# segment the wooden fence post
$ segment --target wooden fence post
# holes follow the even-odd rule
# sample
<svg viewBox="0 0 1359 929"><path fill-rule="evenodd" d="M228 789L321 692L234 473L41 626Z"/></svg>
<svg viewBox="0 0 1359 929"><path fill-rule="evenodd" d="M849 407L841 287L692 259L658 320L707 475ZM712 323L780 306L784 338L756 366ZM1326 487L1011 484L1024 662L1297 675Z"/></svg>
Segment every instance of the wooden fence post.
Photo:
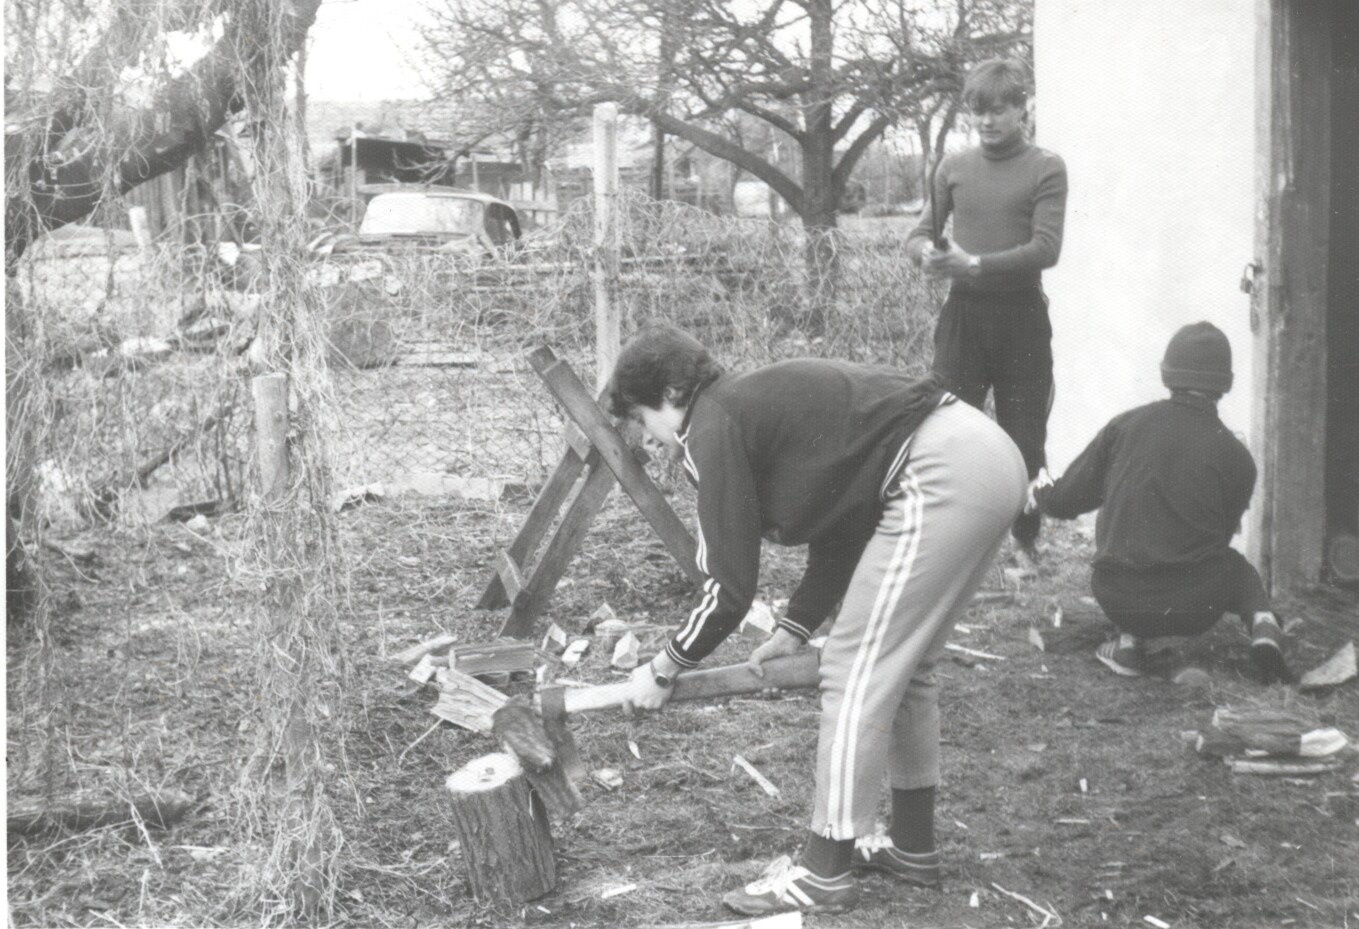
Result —
<svg viewBox="0 0 1359 929"><path fill-rule="evenodd" d="M595 255L592 275L594 283L596 331L596 394L602 391L611 373L618 354L621 340L618 300L618 281L620 264L619 221L618 106L612 102L596 105L593 112L593 135L594 237Z"/></svg>
<svg viewBox="0 0 1359 929"><path fill-rule="evenodd" d="M274 640L269 675L291 693L281 716L270 720L269 731L276 736L283 760L281 775L271 786L276 792L276 832L287 845L283 860L297 871L289 893L297 910L312 918L318 914L326 886L324 839L308 829L314 795L319 790L312 752L317 738L296 683L312 663L307 659L305 640L292 629L304 601L300 577L285 571L270 584L266 592L268 635ZM272 373L251 379L261 491L267 520L283 519L269 505L282 499L288 491L290 470L287 440L289 425L289 382L286 373ZM283 553L276 548L282 544L275 528L268 533L272 562L281 562Z"/></svg>
<svg viewBox="0 0 1359 929"><path fill-rule="evenodd" d="M275 500L286 491L288 475L287 447L286 440L288 425L288 388L287 377L283 372L256 376L251 382L255 409L255 423L262 496L269 501Z"/></svg>

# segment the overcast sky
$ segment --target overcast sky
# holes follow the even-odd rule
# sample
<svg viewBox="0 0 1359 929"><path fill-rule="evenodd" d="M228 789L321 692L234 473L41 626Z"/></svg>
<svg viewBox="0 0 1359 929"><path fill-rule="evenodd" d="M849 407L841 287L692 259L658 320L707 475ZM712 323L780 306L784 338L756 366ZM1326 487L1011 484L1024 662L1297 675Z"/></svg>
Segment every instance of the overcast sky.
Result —
<svg viewBox="0 0 1359 929"><path fill-rule="evenodd" d="M313 99L345 101L423 98L428 94L413 67L408 63L419 44L416 28L430 0L323 0L309 35L307 70L308 93Z"/></svg>

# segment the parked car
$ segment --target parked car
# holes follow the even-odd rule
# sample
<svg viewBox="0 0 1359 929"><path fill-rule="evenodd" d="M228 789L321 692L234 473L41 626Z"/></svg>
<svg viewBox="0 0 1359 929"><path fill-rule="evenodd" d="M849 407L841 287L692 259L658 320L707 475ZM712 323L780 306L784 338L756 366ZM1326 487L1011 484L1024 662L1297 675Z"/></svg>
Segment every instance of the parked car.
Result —
<svg viewBox="0 0 1359 929"><path fill-rule="evenodd" d="M494 196L479 192L437 187L407 187L400 185L385 185L369 202L357 233L337 235L328 243L330 253L394 252L409 249L478 256L489 256L503 253L519 240L522 234L521 218L513 205Z"/></svg>

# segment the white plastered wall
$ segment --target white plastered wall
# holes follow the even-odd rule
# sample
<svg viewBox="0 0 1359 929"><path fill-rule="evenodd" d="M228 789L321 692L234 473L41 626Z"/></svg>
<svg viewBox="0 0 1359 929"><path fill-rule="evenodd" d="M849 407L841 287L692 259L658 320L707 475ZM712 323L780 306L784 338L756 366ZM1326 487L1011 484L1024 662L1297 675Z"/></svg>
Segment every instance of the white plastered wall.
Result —
<svg viewBox="0 0 1359 929"><path fill-rule="evenodd" d="M1238 289L1242 270L1255 254L1255 3L1248 0L1035 0L1036 141L1066 159L1071 188L1060 264L1044 274L1054 332L1056 394L1049 427L1048 455L1053 474L1059 474L1113 414L1167 395L1159 379L1159 362L1169 337L1183 324L1208 319L1227 333L1233 348L1235 385L1219 407L1224 423L1246 438L1251 428L1252 356L1248 295Z"/></svg>

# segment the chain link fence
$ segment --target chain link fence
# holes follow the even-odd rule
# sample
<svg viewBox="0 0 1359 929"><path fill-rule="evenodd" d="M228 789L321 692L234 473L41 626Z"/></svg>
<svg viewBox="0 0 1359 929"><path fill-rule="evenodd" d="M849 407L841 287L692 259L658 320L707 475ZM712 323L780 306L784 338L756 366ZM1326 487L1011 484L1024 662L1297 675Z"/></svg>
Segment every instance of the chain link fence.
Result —
<svg viewBox="0 0 1359 929"><path fill-rule="evenodd" d="M45 428L35 447L41 518L52 524L77 524L94 519L146 520L236 506L246 491L251 439L249 393L255 320L274 308L263 266L250 247L209 248L165 243L140 246L124 231L80 229L51 235L25 255L16 283L30 311L38 357L23 359L40 386L31 399ZM577 201L552 225L495 250L457 253L419 243L390 243L381 249L330 247L308 255L308 280L326 294L337 425L329 445L338 488L382 482L385 492L441 497L493 495L506 484L537 484L560 456L563 417L524 359L530 349L548 343L589 384L594 382L593 216L588 201ZM830 241L837 270L819 294L808 271L808 240L802 229L763 220L724 217L628 192L619 199L620 270L613 294L625 336L651 318L664 318L694 333L734 369L808 353L892 365L916 374L927 370L934 315L943 295L904 259L904 224L863 221Z"/></svg>

